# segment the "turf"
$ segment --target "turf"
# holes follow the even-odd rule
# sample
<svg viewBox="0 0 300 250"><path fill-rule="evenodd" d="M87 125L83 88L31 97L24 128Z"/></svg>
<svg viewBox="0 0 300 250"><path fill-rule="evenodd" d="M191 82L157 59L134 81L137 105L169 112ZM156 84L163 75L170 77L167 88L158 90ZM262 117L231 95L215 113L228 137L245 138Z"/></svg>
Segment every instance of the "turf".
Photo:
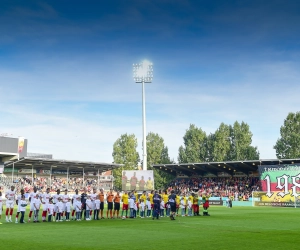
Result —
<svg viewBox="0 0 300 250"><path fill-rule="evenodd" d="M236 207L231 209L223 207L211 207L209 210L211 217L177 217L175 221L171 221L167 218L163 218L157 221L148 218L142 219L110 220L71 222L32 223L22 224L8 223L4 222L0 227L0 241L1 249L80 249L199 249L298 249L300 242L299 234L300 222L299 209L291 208Z"/></svg>

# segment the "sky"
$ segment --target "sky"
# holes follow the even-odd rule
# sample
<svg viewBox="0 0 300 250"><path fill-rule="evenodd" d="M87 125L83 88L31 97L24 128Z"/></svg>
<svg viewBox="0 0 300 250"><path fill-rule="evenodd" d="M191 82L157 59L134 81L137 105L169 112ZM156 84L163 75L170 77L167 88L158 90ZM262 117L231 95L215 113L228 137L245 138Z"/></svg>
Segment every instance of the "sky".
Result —
<svg viewBox="0 0 300 250"><path fill-rule="evenodd" d="M248 123L253 134L252 145L258 147L261 159L276 159L273 147L280 136L280 128L289 112L300 112L300 58L300 2L296 0L208 1L194 0L139 0L81 1L53 0L45 1L1 0L0 5L0 133L28 138L28 152L53 154L54 158L61 159L103 162L112 162L113 143L124 133L135 134L138 141L138 150L142 159L142 86L133 81L132 64L147 59L153 63L154 73L153 83L146 83L146 108L147 132L154 132L163 137L171 158L177 161L178 149L183 143L183 136L191 123L209 133L214 133L221 123L232 124L236 121Z"/></svg>

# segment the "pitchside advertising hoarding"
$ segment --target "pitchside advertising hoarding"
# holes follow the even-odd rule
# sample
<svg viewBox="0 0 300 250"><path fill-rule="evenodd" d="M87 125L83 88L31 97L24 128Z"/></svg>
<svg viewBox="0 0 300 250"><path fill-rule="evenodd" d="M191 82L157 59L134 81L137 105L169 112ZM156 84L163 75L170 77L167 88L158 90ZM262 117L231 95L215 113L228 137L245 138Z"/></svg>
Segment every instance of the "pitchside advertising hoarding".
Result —
<svg viewBox="0 0 300 250"><path fill-rule="evenodd" d="M146 171L139 170L135 171L130 171L124 170L126 171L122 171L122 191L129 190L146 191L150 191L154 189L154 177L153 172L152 170Z"/></svg>
<svg viewBox="0 0 300 250"><path fill-rule="evenodd" d="M263 192L254 192L253 197L254 195L255 200L254 204L257 206L272 206L291 207L300 206L300 164L292 164L290 165L272 165L258 166L258 171L259 169L262 191Z"/></svg>

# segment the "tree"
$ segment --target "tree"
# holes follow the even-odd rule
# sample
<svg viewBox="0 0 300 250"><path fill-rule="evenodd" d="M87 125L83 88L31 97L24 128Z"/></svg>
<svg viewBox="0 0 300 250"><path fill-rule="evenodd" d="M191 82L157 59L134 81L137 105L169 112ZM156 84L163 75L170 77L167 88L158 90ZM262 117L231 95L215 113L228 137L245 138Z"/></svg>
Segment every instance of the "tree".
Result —
<svg viewBox="0 0 300 250"><path fill-rule="evenodd" d="M213 138L212 155L212 161L218 162L222 161L226 161L230 159L231 142L230 140L231 130L231 126L223 123L221 123L219 127L214 134Z"/></svg>
<svg viewBox="0 0 300 250"><path fill-rule="evenodd" d="M205 132L200 128L198 128L193 124L191 124L189 128L186 132L183 138L184 140L184 146L180 146L179 151L178 161L181 163L186 162L202 162L206 161L207 154L206 141L207 137Z"/></svg>
<svg viewBox="0 0 300 250"><path fill-rule="evenodd" d="M247 123L243 122L240 124L236 121L231 128L230 138L231 144L230 155L229 160L233 161L254 160L258 160L259 158L259 153L256 147L251 146L252 140L252 133L251 133L249 125Z"/></svg>
<svg viewBox="0 0 300 250"><path fill-rule="evenodd" d="M243 122L240 124L236 121L232 127L231 126L230 139L229 137L231 144L230 154L228 160L234 161L245 160L258 160L259 158L259 152L256 147L251 146L252 140L252 135L253 135L250 130L250 128L248 124Z"/></svg>
<svg viewBox="0 0 300 250"><path fill-rule="evenodd" d="M288 159L299 158L300 156L300 112L299 112L294 113L290 112L284 122L283 126L281 126L280 131L281 138L279 138L274 146L275 151L276 149L276 154L277 158L282 159Z"/></svg>
<svg viewBox="0 0 300 250"><path fill-rule="evenodd" d="M174 177L171 175L157 169L153 169L152 165L157 164L170 164L171 162L168 153L168 148L164 145L164 141L163 138L156 133L151 132L147 135L146 139L147 143L147 168L154 171L155 187L157 189L161 189L165 187Z"/></svg>
<svg viewBox="0 0 300 250"><path fill-rule="evenodd" d="M227 161L242 160L252 160L259 159L259 153L256 147L251 146L252 140L252 134L249 125L243 122L241 124L236 121L233 126L221 123L219 127L214 134L205 135L206 133L194 125L190 125L190 126L183 138L185 146L180 146L178 160L180 163L197 162L204 162L208 161L213 162Z"/></svg>
<svg viewBox="0 0 300 250"><path fill-rule="evenodd" d="M137 165L140 159L137 151L137 147L138 145L137 140L134 134L122 134L115 142L113 146L113 151L112 155L114 160L114 163L120 164L124 164L123 168L118 168L114 170L113 171L114 181L114 185L117 189L121 189L121 181L122 171L125 170L133 170L137 169Z"/></svg>

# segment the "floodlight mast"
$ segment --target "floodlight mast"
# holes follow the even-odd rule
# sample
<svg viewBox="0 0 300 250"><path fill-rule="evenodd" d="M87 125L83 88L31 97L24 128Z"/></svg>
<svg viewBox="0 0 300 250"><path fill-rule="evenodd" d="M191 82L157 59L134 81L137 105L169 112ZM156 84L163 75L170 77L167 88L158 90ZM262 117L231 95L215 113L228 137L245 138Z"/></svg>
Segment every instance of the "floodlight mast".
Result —
<svg viewBox="0 0 300 250"><path fill-rule="evenodd" d="M133 77L135 82L138 83L142 83L142 115L143 135L143 170L147 170L147 155L146 134L146 119L145 98L145 88L144 84L147 83L151 83L153 78L153 64L146 60L139 64L133 64Z"/></svg>

